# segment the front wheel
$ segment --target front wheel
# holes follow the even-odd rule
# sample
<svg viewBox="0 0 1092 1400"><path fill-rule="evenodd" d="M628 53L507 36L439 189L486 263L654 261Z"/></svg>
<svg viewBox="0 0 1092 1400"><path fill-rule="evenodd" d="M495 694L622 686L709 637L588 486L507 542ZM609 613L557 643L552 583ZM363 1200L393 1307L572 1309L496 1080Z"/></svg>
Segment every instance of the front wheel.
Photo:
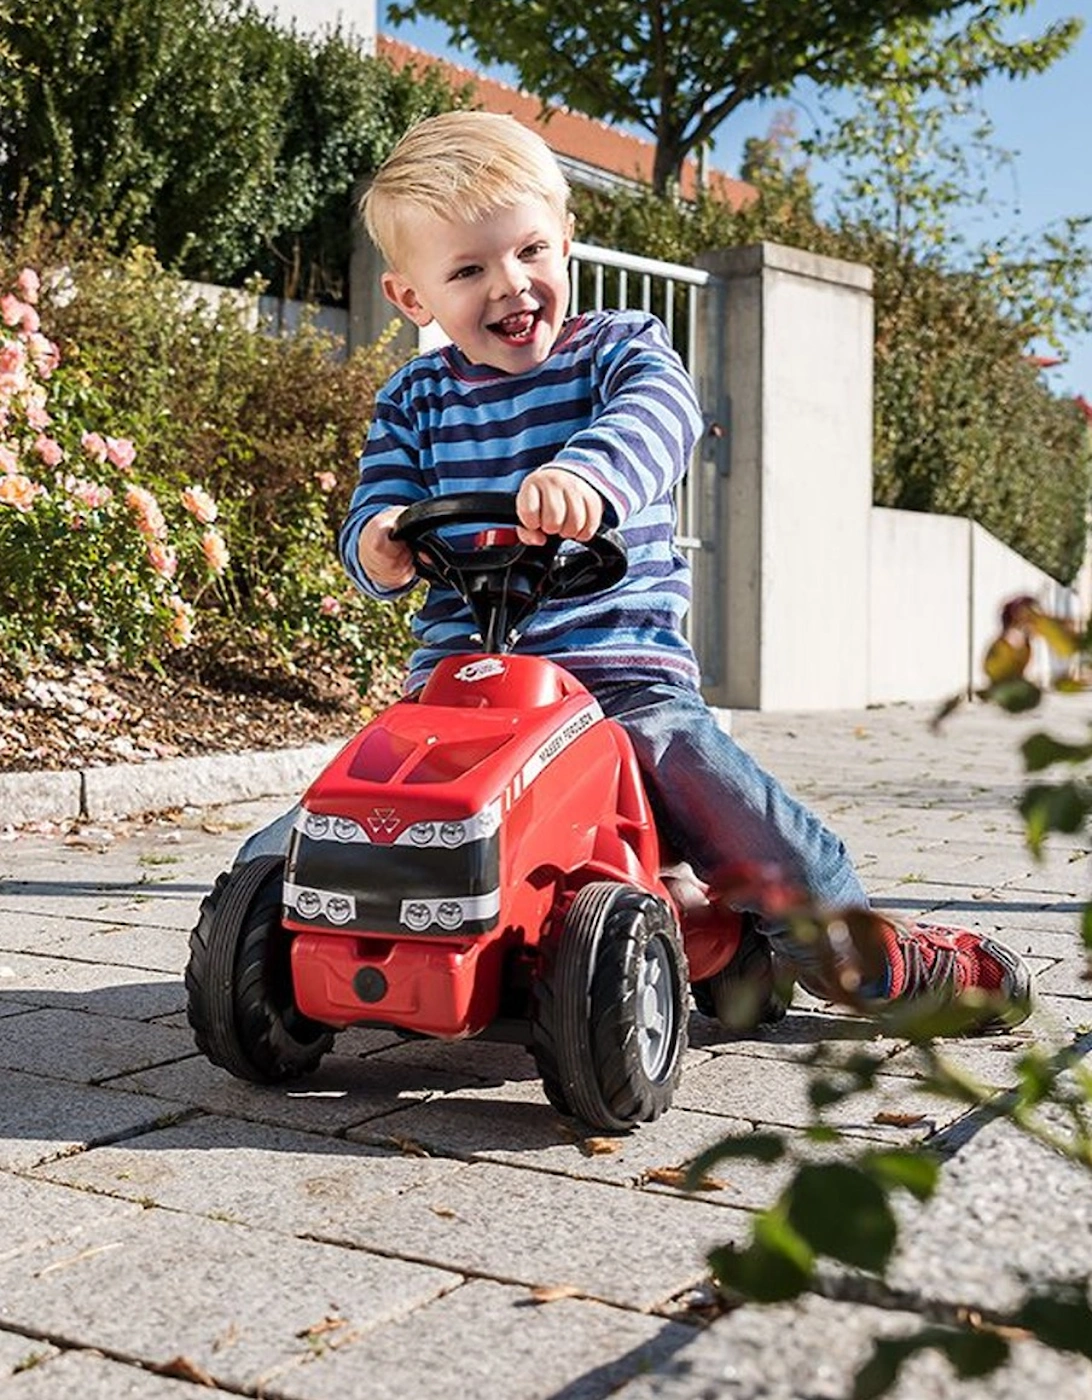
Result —
<svg viewBox="0 0 1092 1400"><path fill-rule="evenodd" d="M291 934L281 924L284 859L266 855L221 875L201 906L199 920L190 937L190 955L185 975L188 1017L199 1049L214 1063L240 1078L257 1082L274 1083L312 1072L333 1044L333 1033L326 1027L301 1015L294 1005L290 963Z"/></svg>
<svg viewBox="0 0 1092 1400"><path fill-rule="evenodd" d="M629 886L603 882L585 886L573 901L549 966L544 967L536 994L533 1050L550 1101L600 1130L619 1131L658 1117L670 1104L679 1080L687 1026L687 986L685 957L673 915L666 902Z"/></svg>

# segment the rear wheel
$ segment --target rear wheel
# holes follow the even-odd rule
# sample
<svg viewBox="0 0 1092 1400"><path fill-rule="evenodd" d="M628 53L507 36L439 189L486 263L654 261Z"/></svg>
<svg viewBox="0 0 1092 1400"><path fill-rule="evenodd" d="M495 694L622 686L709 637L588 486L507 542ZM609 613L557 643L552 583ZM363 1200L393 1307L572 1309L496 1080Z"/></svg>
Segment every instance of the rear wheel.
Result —
<svg viewBox="0 0 1092 1400"><path fill-rule="evenodd" d="M685 957L671 909L664 901L631 887L606 882L585 886L574 899L551 959L536 987L533 1050L548 1098L562 1111L573 1113L595 1128L616 1132L656 1118L670 1105L680 1075L687 1023Z"/></svg>
<svg viewBox="0 0 1092 1400"><path fill-rule="evenodd" d="M280 923L284 859L279 856L260 857L221 875L201 906L199 920L190 937L190 955L185 977L188 1016L198 1047L211 1061L243 1079L271 1083L313 1072L334 1042L330 1029L301 1015L294 1005L290 961L291 934Z"/></svg>
<svg viewBox="0 0 1092 1400"><path fill-rule="evenodd" d="M791 984L777 975L769 940L757 930L752 916L744 914L741 941L732 961L710 978L695 982L692 987L693 1000L698 1010L732 1031L743 1032L780 1021L785 1015L791 1000Z"/></svg>

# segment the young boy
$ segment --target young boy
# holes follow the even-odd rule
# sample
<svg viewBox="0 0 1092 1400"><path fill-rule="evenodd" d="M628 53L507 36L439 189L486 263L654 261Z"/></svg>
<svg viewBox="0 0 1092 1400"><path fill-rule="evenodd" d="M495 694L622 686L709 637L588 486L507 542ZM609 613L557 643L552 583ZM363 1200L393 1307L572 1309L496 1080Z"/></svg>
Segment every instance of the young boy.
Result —
<svg viewBox="0 0 1092 1400"><path fill-rule="evenodd" d="M699 669L680 627L690 597L689 569L673 545L673 488L686 471L702 422L691 381L656 318L634 310L568 316L568 259L572 229L566 181L544 141L509 117L457 111L423 121L405 136L377 174L363 201L364 223L387 263L382 290L402 315L421 328L435 320L452 344L409 361L380 391L339 548L353 582L373 598L395 598L416 582L411 555L391 534L404 507L431 495L486 489L514 494L523 541L540 544L549 534L584 541L604 522L619 529L629 545L629 574L606 594L546 605L525 630L519 649L553 657L580 679L633 741L658 823L668 842L704 881L744 861L774 866L822 906L867 906L868 900L841 841L724 733L699 693ZM992 940L967 932L883 922L880 942L860 970L864 996L880 1001L926 994L943 1001L976 988L994 1001L985 1024L997 1025L997 1001L1008 1003L1005 1025L1023 1019L1029 1007L1030 976L1017 956ZM468 610L452 591L433 584L413 626L419 647L411 659L407 688L413 694L442 656L475 650ZM832 999L844 995L805 953L768 928L806 986Z"/></svg>

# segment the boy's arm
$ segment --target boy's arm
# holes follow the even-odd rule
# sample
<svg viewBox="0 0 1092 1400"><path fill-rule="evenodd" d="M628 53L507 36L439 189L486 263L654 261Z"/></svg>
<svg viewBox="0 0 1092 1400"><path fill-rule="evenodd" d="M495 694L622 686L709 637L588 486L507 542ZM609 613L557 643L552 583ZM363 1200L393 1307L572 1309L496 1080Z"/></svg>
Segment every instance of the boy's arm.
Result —
<svg viewBox="0 0 1092 1400"><path fill-rule="evenodd" d="M608 522L618 524L655 501L666 497L685 473L703 424L693 383L657 318L619 316L611 319L596 349L600 409L587 427L576 432L550 462L527 478L526 485L542 472L563 469L589 487L605 502Z"/></svg>
<svg viewBox="0 0 1092 1400"><path fill-rule="evenodd" d="M416 579L408 547L389 537L403 509L428 495L419 477L415 431L399 407L381 392L360 461L360 476L339 536L339 552L345 569L356 586L369 596L384 599L400 596L412 587Z"/></svg>

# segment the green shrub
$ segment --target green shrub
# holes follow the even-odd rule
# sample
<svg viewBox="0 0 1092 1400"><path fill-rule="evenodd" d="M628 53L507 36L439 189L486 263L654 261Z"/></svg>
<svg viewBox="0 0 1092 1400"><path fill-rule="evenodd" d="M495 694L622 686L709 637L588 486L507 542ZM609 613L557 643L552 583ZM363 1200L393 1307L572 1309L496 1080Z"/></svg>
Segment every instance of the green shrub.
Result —
<svg viewBox="0 0 1092 1400"><path fill-rule="evenodd" d="M41 432L27 421L23 394L0 439L9 450L8 502L0 504L0 656L17 664L44 653L128 663L161 662L190 632L201 650L263 658L270 667L296 672L331 663L352 670L365 691L403 665L408 643L406 608L381 607L354 594L336 557L336 530L350 495L376 389L392 368L382 344L337 361L330 340L312 329L282 340L251 326L251 305L238 296L188 305L180 282L142 249L124 259L107 256L92 243L35 228L0 248L0 283L12 286L22 267L43 269L39 313L59 349L60 363L48 378L34 377L62 458L51 468L33 446ZM101 462L91 460L81 443L88 430L134 445ZM79 492L68 477L99 487L96 507L81 507ZM8 344L26 343L27 335L12 327Z"/></svg>

